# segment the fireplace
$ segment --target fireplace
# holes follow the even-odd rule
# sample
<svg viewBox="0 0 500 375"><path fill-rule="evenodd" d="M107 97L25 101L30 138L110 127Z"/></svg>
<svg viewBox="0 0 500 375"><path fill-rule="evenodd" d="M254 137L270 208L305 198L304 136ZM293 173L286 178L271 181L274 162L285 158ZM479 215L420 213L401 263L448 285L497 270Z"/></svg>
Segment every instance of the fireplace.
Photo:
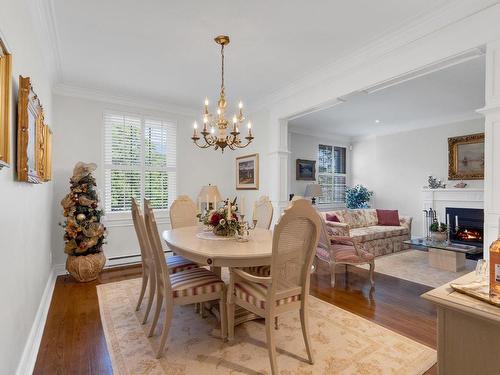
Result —
<svg viewBox="0 0 500 375"><path fill-rule="evenodd" d="M450 238L451 242L456 243L467 244L482 247L483 245L483 236L484 214L483 209L469 208L454 208L446 207L446 214L449 215L450 225ZM458 227L456 227L456 223L458 223Z"/></svg>

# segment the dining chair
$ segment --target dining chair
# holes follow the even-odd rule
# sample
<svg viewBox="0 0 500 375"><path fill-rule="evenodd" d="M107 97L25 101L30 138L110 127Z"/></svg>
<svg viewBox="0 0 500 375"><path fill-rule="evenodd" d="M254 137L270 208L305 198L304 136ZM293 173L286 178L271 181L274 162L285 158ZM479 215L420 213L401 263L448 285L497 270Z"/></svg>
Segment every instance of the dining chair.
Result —
<svg viewBox="0 0 500 375"><path fill-rule="evenodd" d="M262 196L254 203L253 212L253 218L252 216L254 226L257 228L269 229L270 228L273 216L273 207L271 202L267 196Z"/></svg>
<svg viewBox="0 0 500 375"><path fill-rule="evenodd" d="M149 295L145 313L143 319L142 324L146 324L152 305L156 289L156 276L154 263L153 252L146 230L144 219L140 208L136 200L132 197L132 215L134 226L138 240L141 254L142 272L142 277L141 290L136 307L137 312L140 308L149 282ZM199 267L197 264L181 256L171 256L167 258L167 266L170 273L177 273L186 270Z"/></svg>
<svg viewBox="0 0 500 375"><path fill-rule="evenodd" d="M309 337L308 318L308 303L310 279L310 271L317 245L321 228L321 219L309 202L305 200L298 200L286 209L274 229L272 247L272 254L270 276L258 276L248 273L241 269L231 268L230 273L230 280L228 294L228 336L230 340L234 338L234 318L235 304L265 318L265 329L272 374L278 374L274 333L272 323L277 316L289 311L299 311L302 331L309 362L313 364L313 355Z"/></svg>
<svg viewBox="0 0 500 375"><path fill-rule="evenodd" d="M170 207L169 213L170 215L170 223L172 229L198 225L197 210L196 204L186 195L179 195L174 201Z"/></svg>
<svg viewBox="0 0 500 375"><path fill-rule="evenodd" d="M347 236L329 236L328 234L326 225L322 219L320 238L316 252L316 259L324 262L328 264L330 273L331 286L335 287L336 265L341 264L345 264L347 273L347 266L351 265L355 266L365 264L369 264L370 268L369 274L372 287L375 285L374 276L375 262L374 255L363 250L360 245Z"/></svg>
<svg viewBox="0 0 500 375"><path fill-rule="evenodd" d="M159 235L154 214L147 200L144 201L146 230L153 252L157 284L156 287L157 292L155 312L149 334L149 338L153 335L157 324L163 303L165 300L165 308L164 321L159 345L156 357L161 358L170 327L173 315L173 309L174 305L184 305L219 300L221 331L222 338L226 338L227 334L226 291L225 283L214 273L204 268L200 267L187 270L173 274L170 274L164 258L161 240Z"/></svg>

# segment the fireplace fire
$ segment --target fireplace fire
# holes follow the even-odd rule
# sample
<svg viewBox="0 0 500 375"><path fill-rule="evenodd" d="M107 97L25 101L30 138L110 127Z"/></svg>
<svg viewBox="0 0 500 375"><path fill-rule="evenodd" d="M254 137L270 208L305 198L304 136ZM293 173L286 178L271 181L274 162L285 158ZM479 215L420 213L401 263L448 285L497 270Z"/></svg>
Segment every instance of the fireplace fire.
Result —
<svg viewBox="0 0 500 375"><path fill-rule="evenodd" d="M483 236L484 214L483 209L461 208L452 208L446 208L446 214L449 215L451 228L450 229L450 238L451 242L483 247Z"/></svg>

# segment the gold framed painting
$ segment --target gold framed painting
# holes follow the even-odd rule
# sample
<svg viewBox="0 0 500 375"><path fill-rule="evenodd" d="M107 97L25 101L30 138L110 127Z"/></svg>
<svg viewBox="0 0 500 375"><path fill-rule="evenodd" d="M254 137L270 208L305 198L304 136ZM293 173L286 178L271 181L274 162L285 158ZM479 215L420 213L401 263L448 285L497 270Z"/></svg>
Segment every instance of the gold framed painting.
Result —
<svg viewBox="0 0 500 375"><path fill-rule="evenodd" d="M479 133L463 136L448 138L449 163L448 180L484 180L484 141L485 143L484 133Z"/></svg>
<svg viewBox="0 0 500 375"><path fill-rule="evenodd" d="M39 183L43 181L40 171L41 159L42 155L39 149L42 141L40 132L42 131L44 118L43 113L43 109L37 96L34 92L30 82L30 78L19 76L18 113L17 144L17 175L19 181L34 183Z"/></svg>
<svg viewBox="0 0 500 375"><path fill-rule="evenodd" d="M252 154L236 158L236 190L259 190L259 154Z"/></svg>
<svg viewBox="0 0 500 375"><path fill-rule="evenodd" d="M1 168L10 164L10 115L12 91L12 57L1 38L0 39L0 170Z"/></svg>

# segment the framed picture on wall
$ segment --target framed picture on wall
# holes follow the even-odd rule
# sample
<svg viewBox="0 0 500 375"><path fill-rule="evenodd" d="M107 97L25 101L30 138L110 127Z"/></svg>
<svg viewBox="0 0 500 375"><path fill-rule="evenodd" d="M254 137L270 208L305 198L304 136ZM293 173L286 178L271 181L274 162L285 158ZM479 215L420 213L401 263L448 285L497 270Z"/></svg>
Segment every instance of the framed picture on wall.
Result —
<svg viewBox="0 0 500 375"><path fill-rule="evenodd" d="M12 89L12 57L1 38L0 39L0 170L1 168L10 164L10 113Z"/></svg>
<svg viewBox="0 0 500 375"><path fill-rule="evenodd" d="M448 180L480 180L484 179L484 133L480 133L470 135L448 138L449 163Z"/></svg>
<svg viewBox="0 0 500 375"><path fill-rule="evenodd" d="M19 76L18 110L17 150L17 173L19 181L35 183L40 183L43 179L40 172L40 168L43 155L40 151L40 145L43 144L40 132L43 128L44 115L42 107L38 98L34 92L30 82L30 78Z"/></svg>
<svg viewBox="0 0 500 375"><path fill-rule="evenodd" d="M316 161L311 160L297 159L296 160L296 180L300 180L313 181L316 179Z"/></svg>
<svg viewBox="0 0 500 375"><path fill-rule="evenodd" d="M258 154L252 154L236 158L236 190L258 190L259 186L259 159Z"/></svg>

